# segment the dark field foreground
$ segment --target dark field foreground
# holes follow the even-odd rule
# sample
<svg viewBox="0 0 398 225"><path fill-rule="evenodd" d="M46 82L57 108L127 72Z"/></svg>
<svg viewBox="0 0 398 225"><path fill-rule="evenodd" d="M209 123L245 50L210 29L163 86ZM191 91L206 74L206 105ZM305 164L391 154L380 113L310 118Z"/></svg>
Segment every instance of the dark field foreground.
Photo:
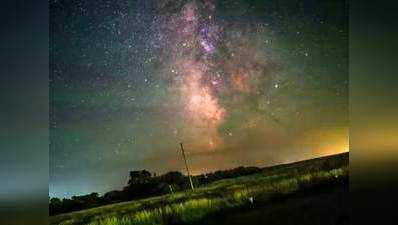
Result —
<svg viewBox="0 0 398 225"><path fill-rule="evenodd" d="M265 168L257 174L221 180L199 187L195 191L179 192L172 195L166 195L116 204L50 217L51 224L69 224L78 225L82 224L97 225L156 225L179 224L215 225L254 224L348 224L348 184L349 172L348 168L349 154L344 153L337 155L331 156L271 167Z"/></svg>
<svg viewBox="0 0 398 225"><path fill-rule="evenodd" d="M240 212L227 213L223 215L214 216L213 218L208 218L205 222L197 223L197 225L278 225L311 225L349 225L349 192L347 183L343 183L329 188L325 188L322 190L315 190L311 193L300 193L291 195L286 198L276 199L262 206L255 206L245 209Z"/></svg>

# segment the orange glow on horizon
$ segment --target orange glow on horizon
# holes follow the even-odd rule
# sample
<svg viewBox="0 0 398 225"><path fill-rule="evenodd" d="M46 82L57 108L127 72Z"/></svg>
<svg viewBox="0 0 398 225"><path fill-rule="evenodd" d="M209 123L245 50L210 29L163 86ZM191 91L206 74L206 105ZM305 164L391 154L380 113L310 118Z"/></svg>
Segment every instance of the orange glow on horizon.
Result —
<svg viewBox="0 0 398 225"><path fill-rule="evenodd" d="M349 152L349 131L348 127L326 127L328 128L323 128L311 131L296 139L293 145L298 147L307 153L312 155L312 158L316 157L321 156L331 155L345 152Z"/></svg>

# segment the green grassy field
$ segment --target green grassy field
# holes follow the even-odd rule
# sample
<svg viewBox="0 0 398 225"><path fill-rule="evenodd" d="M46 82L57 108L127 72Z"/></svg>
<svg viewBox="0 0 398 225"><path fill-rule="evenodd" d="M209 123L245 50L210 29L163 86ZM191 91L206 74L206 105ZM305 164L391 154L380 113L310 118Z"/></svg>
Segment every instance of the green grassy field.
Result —
<svg viewBox="0 0 398 225"><path fill-rule="evenodd" d="M287 164L264 168L260 173L248 176L220 180L197 188L193 191L180 192L172 195L166 195L120 203L50 217L50 224L69 225L145 225L188 224L197 223L209 217L232 212L250 207L254 207L263 205L270 201L280 198L288 198L291 194L313 190L315 188L337 185L348 185L349 169L349 153L344 153L336 155Z"/></svg>

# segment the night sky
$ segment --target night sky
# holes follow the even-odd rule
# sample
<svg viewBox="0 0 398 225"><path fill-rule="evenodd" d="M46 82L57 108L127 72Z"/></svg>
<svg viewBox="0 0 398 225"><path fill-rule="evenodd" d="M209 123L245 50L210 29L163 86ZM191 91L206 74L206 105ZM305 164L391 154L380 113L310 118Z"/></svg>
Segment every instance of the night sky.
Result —
<svg viewBox="0 0 398 225"><path fill-rule="evenodd" d="M179 142L183 142L193 174L242 166L266 166L348 151L348 6L345 1L335 0L320 1L316 0L293 1L195 0L50 0L50 196L64 197L95 192L101 193L121 188L126 184L129 170L145 169L159 174L172 170L184 172L184 165L179 152Z"/></svg>

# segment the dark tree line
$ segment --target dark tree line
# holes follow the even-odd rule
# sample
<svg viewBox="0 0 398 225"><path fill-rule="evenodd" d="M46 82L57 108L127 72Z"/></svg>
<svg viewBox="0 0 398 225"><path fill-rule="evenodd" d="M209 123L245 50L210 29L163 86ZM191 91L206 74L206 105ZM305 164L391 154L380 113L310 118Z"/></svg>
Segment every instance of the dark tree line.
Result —
<svg viewBox="0 0 398 225"><path fill-rule="evenodd" d="M91 208L103 205L153 196L168 194L173 190L173 192L182 191L190 188L188 178L181 173L176 171L169 172L163 175L157 176L145 170L139 171L130 171L129 178L127 185L121 190L116 190L108 192L101 196L97 193L93 193L86 195L74 196L70 199L51 198L49 204L49 214L54 215L74 211ZM256 167L239 167L234 169L221 171L195 176L193 178L194 185L198 186L210 183L221 179L230 178L257 173L261 171L261 169Z"/></svg>

